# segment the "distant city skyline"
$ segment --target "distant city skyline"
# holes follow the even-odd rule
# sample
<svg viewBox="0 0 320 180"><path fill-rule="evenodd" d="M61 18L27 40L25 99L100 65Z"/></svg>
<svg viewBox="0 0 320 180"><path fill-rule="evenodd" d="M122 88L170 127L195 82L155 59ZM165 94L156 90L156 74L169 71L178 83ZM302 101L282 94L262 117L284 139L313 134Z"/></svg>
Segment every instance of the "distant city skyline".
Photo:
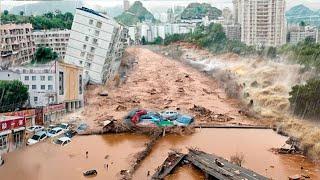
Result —
<svg viewBox="0 0 320 180"><path fill-rule="evenodd" d="M216 7L220 9L222 9L226 7L232 8L232 0L140 0L144 5L146 8L155 13L159 13L157 9L162 9L169 8L171 7L180 5L181 6L186 6L190 3L194 2L205 3L209 3ZM98 7L96 6L103 7L107 7L122 6L123 4L123 0L78 0L83 2L84 6L87 6L91 8ZM302 4L314 10L316 9L320 9L320 0L288 0L286 1L287 5L286 8L287 10L297 5ZM27 4L41 2L45 2L43 1L25 1L7 0L3 0L0 2L2 7L2 9L10 9L16 6ZM135 2L137 0L129 0L131 4ZM71 1L75 1L77 0L73 0Z"/></svg>

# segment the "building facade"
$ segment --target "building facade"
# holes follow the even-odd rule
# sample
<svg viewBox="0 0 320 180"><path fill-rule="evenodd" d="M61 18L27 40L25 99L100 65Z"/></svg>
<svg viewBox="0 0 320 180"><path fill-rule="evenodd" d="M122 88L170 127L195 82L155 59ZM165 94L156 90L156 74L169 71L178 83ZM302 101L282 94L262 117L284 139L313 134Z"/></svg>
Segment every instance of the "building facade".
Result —
<svg viewBox="0 0 320 180"><path fill-rule="evenodd" d="M319 30L317 27L311 26L290 26L292 27L288 28L288 42L291 44L296 44L301 41L303 41L308 37L309 37L313 39L317 42L319 41Z"/></svg>
<svg viewBox="0 0 320 180"><path fill-rule="evenodd" d="M227 38L231 40L236 40L240 41L241 39L241 28L240 24L224 24L222 25Z"/></svg>
<svg viewBox="0 0 320 180"><path fill-rule="evenodd" d="M32 34L32 24L1 24L0 29L0 66L3 67L8 67L12 65L18 65L30 62L33 58L33 55L35 51L35 45Z"/></svg>
<svg viewBox="0 0 320 180"><path fill-rule="evenodd" d="M285 4L285 0L233 0L234 6L235 17L236 23L241 24L241 41L248 45L263 46L278 46L282 45L286 43L286 35Z"/></svg>
<svg viewBox="0 0 320 180"><path fill-rule="evenodd" d="M112 75L108 74L109 72L113 72L116 70L108 68L117 68L117 66L111 63L116 61L119 65L126 43L122 41L128 37L123 37L123 35L128 36L128 31L120 25L112 18L104 14L99 13L87 8L83 7L81 8L77 8L75 14L69 41L65 58L65 62L84 68L84 76L86 82L88 81L92 83L102 84L109 80Z"/></svg>
<svg viewBox="0 0 320 180"><path fill-rule="evenodd" d="M62 111L60 116L60 118L65 111L70 112L83 106L84 102L83 101L84 88L83 79L83 68L61 62L54 61L47 64L41 65L13 67L9 69L19 74L20 74L20 81L28 88L29 96L29 106L33 108L44 107L58 105L66 107L58 109Z"/></svg>
<svg viewBox="0 0 320 180"><path fill-rule="evenodd" d="M68 43L70 35L70 30L64 29L66 30L62 30L57 29L53 30L49 30L33 31L33 35L35 44L37 48L41 47L45 47L50 48L59 55L59 58L64 59L66 52L66 50Z"/></svg>
<svg viewBox="0 0 320 180"><path fill-rule="evenodd" d="M22 147L25 146L25 136L26 122L24 117L18 116L1 116L0 119L0 155L6 153L10 152L14 150Z"/></svg>

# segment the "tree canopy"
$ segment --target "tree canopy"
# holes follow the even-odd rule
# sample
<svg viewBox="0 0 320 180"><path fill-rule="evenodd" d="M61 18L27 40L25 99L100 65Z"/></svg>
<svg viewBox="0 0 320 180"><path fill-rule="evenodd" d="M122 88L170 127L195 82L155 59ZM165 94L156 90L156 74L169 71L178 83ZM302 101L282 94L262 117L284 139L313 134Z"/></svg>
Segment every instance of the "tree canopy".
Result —
<svg viewBox="0 0 320 180"><path fill-rule="evenodd" d="M10 23L18 23L16 24L23 23L30 23L32 24L34 29L36 30L49 29L71 29L72 24L73 20L73 14L69 12L66 13L56 12L55 13L49 12L42 15L30 16L24 16L24 12L22 10L19 15L10 14L6 9L1 15L1 19L3 24Z"/></svg>
<svg viewBox="0 0 320 180"><path fill-rule="evenodd" d="M34 60L33 58L32 63L36 63L43 64L49 62L53 60L56 60L58 58L58 54L51 49L52 48L43 47L39 47L36 51L34 55Z"/></svg>
<svg viewBox="0 0 320 180"><path fill-rule="evenodd" d="M14 111L15 110L22 107L28 99L29 97L28 91L27 87L23 85L21 81L13 80L15 81L1 81L0 79L0 112Z"/></svg>

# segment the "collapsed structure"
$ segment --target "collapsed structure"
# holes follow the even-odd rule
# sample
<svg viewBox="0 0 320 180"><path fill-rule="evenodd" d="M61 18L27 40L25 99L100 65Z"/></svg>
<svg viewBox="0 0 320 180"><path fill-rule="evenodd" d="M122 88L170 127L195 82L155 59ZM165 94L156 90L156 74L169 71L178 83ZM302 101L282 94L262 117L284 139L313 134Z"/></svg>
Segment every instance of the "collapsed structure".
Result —
<svg viewBox="0 0 320 180"><path fill-rule="evenodd" d="M84 68L84 77L86 82L98 84L104 83L114 76L120 64L120 60L122 57L124 50L128 46L127 40L128 30L118 23L111 17L109 16L84 7L81 8L77 8L74 18L70 34L70 38L67 49L65 58L65 62L79 66Z"/></svg>

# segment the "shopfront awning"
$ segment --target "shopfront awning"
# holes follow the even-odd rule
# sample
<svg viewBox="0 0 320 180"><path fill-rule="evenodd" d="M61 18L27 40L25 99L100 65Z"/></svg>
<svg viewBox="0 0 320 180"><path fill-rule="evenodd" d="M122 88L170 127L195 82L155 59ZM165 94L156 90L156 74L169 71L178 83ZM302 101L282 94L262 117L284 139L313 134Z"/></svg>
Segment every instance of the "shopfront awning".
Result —
<svg viewBox="0 0 320 180"><path fill-rule="evenodd" d="M20 131L22 131L26 129L25 127L18 127L20 128L13 129L14 133Z"/></svg>
<svg viewBox="0 0 320 180"><path fill-rule="evenodd" d="M6 135L11 133L11 130L8 130L0 132L0 136Z"/></svg>

